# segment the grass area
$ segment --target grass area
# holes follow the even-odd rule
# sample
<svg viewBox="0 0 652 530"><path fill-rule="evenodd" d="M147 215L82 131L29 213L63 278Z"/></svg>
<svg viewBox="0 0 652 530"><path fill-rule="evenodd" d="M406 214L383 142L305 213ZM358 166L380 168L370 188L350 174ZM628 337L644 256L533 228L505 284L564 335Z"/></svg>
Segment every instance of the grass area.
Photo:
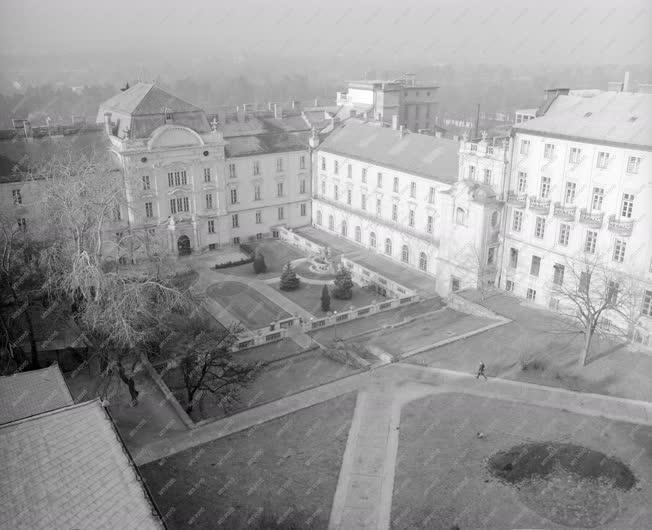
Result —
<svg viewBox="0 0 652 530"><path fill-rule="evenodd" d="M192 528L323 528L327 526L342 458L355 405L355 394L347 394L236 434L207 443L144 466L140 470L161 512L170 516L165 521L169 529Z"/></svg>
<svg viewBox="0 0 652 530"><path fill-rule="evenodd" d="M294 265L295 271L298 275L305 278L312 279L327 281L331 281L335 279L336 275L333 273L321 273L313 272L310 268L311 264L305 260L304 262L300 262Z"/></svg>
<svg viewBox="0 0 652 530"><path fill-rule="evenodd" d="M280 291L278 283L273 284L273 287L283 294L287 298L308 311L316 317L322 317L327 314L321 310L321 294L323 286L302 282L299 289L292 291ZM328 285L331 292L331 311L348 311L352 305L357 308L371 304L375 301L379 302L385 300L385 298L367 289L356 286L353 289L353 297L349 300L343 300L335 299L332 295L332 285Z"/></svg>
<svg viewBox="0 0 652 530"><path fill-rule="evenodd" d="M652 428L507 401L451 393L431 396L407 404L402 410L392 510L392 528L542 528L560 525L603 528L635 528L645 526L652 516L652 506L646 501L652 494ZM518 488L501 478L495 478L486 465L493 459L503 458L520 445L551 441L561 451L542 464L551 466L552 473L545 477L536 473L523 473ZM613 479L623 478L623 484L632 482L617 471L609 472L611 459L626 464L634 473L638 484L628 491L612 487ZM522 463L511 458L512 467L520 465L527 467L528 451L518 450ZM570 455L569 444L588 449ZM610 458L595 458L598 452Z"/></svg>
<svg viewBox="0 0 652 530"><path fill-rule="evenodd" d="M260 248L265 257L265 261L267 268L267 272L262 274L256 275L251 264L247 264L222 270L224 272L232 275L253 278L265 279L280 276L283 267L289 262L306 256L300 250L285 243L283 241L270 239L246 243L253 248Z"/></svg>
<svg viewBox="0 0 652 530"><path fill-rule="evenodd" d="M266 297L244 283L226 281L211 285L206 291L207 295L215 300L245 325L248 329L253 330L265 327L271 322L292 316Z"/></svg>

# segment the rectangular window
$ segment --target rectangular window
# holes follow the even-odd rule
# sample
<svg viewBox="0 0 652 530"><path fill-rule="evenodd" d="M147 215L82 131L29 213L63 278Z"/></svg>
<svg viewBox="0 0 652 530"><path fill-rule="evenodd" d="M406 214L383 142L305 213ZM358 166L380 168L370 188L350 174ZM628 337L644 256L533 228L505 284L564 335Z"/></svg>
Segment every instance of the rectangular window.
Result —
<svg viewBox="0 0 652 530"><path fill-rule="evenodd" d="M469 165L468 170L468 178L471 180L475 180L476 170L475 166L473 165Z"/></svg>
<svg viewBox="0 0 652 530"><path fill-rule="evenodd" d="M366 199L367 199L365 194L362 194L361 197L361 208L362 210L366 210Z"/></svg>
<svg viewBox="0 0 652 530"><path fill-rule="evenodd" d="M206 202L206 209L212 209L213 207L213 198L212 194L206 194L205 198Z"/></svg>
<svg viewBox="0 0 652 530"><path fill-rule="evenodd" d="M495 261L495 257L496 249L495 247L491 247L488 249L487 260L487 265L493 265Z"/></svg>
<svg viewBox="0 0 652 530"><path fill-rule="evenodd" d="M208 233L212 234L215 233L215 224L214 220L208 220Z"/></svg>
<svg viewBox="0 0 652 530"><path fill-rule="evenodd" d="M175 199L170 199L170 212L171 214L175 214L177 212L176 207L176 203Z"/></svg>
<svg viewBox="0 0 652 530"><path fill-rule="evenodd" d="M333 163L334 167L333 171L335 175L338 175L339 173L339 161L335 160L334 161Z"/></svg>
<svg viewBox="0 0 652 530"><path fill-rule="evenodd" d="M597 231L587 230L584 248L584 252L591 254L594 254L596 250L597 235Z"/></svg>
<svg viewBox="0 0 652 530"><path fill-rule="evenodd" d="M588 292L590 284L590 274L586 272L582 271L580 274L579 285L579 290L583 291Z"/></svg>
<svg viewBox="0 0 652 530"><path fill-rule="evenodd" d="M619 283L615 281L609 280L606 291L606 302L613 305L617 303L617 299L620 287Z"/></svg>
<svg viewBox="0 0 652 530"><path fill-rule="evenodd" d="M238 236L234 237L233 238L233 245L239 245L240 243L240 237Z"/></svg>
<svg viewBox="0 0 652 530"><path fill-rule="evenodd" d="M540 192L540 198L545 199L549 198L551 183L551 179L548 177L543 176L545 177L541 177Z"/></svg>
<svg viewBox="0 0 652 530"><path fill-rule="evenodd" d="M514 290L514 282L510 280L506 280L505 289L508 292L513 292Z"/></svg>
<svg viewBox="0 0 652 530"><path fill-rule="evenodd" d="M613 261L620 263L624 261L626 246L626 241L621 239L615 239L614 243L613 256Z"/></svg>
<svg viewBox="0 0 652 530"><path fill-rule="evenodd" d="M599 152L598 154L597 163L597 167L602 169L607 168L609 160L609 153L605 152Z"/></svg>
<svg viewBox="0 0 652 530"><path fill-rule="evenodd" d="M546 160L550 160L553 158L554 154L554 144L545 143L544 148L544 157Z"/></svg>
<svg viewBox="0 0 652 530"><path fill-rule="evenodd" d="M300 182L300 194L305 194L306 192L306 180L304 179L303 178Z"/></svg>
<svg viewBox="0 0 652 530"><path fill-rule="evenodd" d="M213 251L217 249L217 245L214 243L210 243L208 246L209 251Z"/></svg>
<svg viewBox="0 0 652 530"><path fill-rule="evenodd" d="M644 292L641 311L643 315L652 316L652 290L645 290Z"/></svg>
<svg viewBox="0 0 652 530"><path fill-rule="evenodd" d="M283 220L284 218L284 208L282 207L278 207L278 218L279 220Z"/></svg>
<svg viewBox="0 0 652 530"><path fill-rule="evenodd" d="M518 171L518 176L517 189L518 193L525 193L527 189L527 173L522 171Z"/></svg>
<svg viewBox="0 0 652 530"><path fill-rule="evenodd" d="M300 215L302 216L306 216L306 212L307 210L306 205L305 203L301 203L300 206Z"/></svg>
<svg viewBox="0 0 652 530"><path fill-rule="evenodd" d="M569 158L569 162L575 164L579 163L581 154L581 149L574 147L573 146L570 150Z"/></svg>
<svg viewBox="0 0 652 530"><path fill-rule="evenodd" d="M142 176L143 191L144 190L150 190L150 180L149 176L145 175L146 176ZM15 200L14 203L16 204Z"/></svg>
<svg viewBox="0 0 652 530"><path fill-rule="evenodd" d="M415 211L411 209L409 211L409 225L410 227L414 227L415 221Z"/></svg>
<svg viewBox="0 0 652 530"><path fill-rule="evenodd" d="M416 198L417 189L416 186L416 182L411 182L410 191L410 195L412 198Z"/></svg>
<svg viewBox="0 0 652 530"><path fill-rule="evenodd" d="M396 223L398 216L398 206L395 204L393 204L392 207L392 221L395 221Z"/></svg>
<svg viewBox="0 0 652 530"><path fill-rule="evenodd" d="M628 159L627 168L627 172L635 174L639 172L640 165L641 161L641 157L630 156Z"/></svg>
<svg viewBox="0 0 652 530"><path fill-rule="evenodd" d="M283 184L284 183L280 182L278 183L277 184L277 197L282 197L283 195Z"/></svg>
<svg viewBox="0 0 652 530"><path fill-rule="evenodd" d="M529 140L521 140L520 147L520 154L523 155L527 155L529 154L530 142Z"/></svg>
<svg viewBox="0 0 652 530"><path fill-rule="evenodd" d="M146 202L145 205L145 213L147 218L152 218L153 216L153 206L152 202Z"/></svg>
<svg viewBox="0 0 652 530"><path fill-rule="evenodd" d="M254 160L256 161L253 161L253 175L256 176L260 175L260 163L258 160Z"/></svg>
<svg viewBox="0 0 652 530"><path fill-rule="evenodd" d="M187 176L186 171L181 171L181 184L183 185L187 185Z"/></svg>
<svg viewBox="0 0 652 530"><path fill-rule="evenodd" d="M562 223L560 225L558 243L563 246L568 246L569 242L570 230L571 229L570 224Z"/></svg>
<svg viewBox="0 0 652 530"><path fill-rule="evenodd" d="M377 174L377 186L378 188L382 188L382 174L383 173L379 172Z"/></svg>
<svg viewBox="0 0 652 530"><path fill-rule="evenodd" d="M634 195L630 194L624 193L622 197L621 210L621 217L626 218L631 218L632 216L633 205L634 199Z"/></svg>
<svg viewBox="0 0 652 530"><path fill-rule="evenodd" d="M321 192L322 196L325 196L326 194L326 182L324 181L322 181L321 186Z"/></svg>
<svg viewBox="0 0 652 530"><path fill-rule="evenodd" d="M326 170L326 161L325 157L322 156L320 159L321 165L321 170Z"/></svg>
<svg viewBox="0 0 652 530"><path fill-rule="evenodd" d="M283 160L282 158L278 158L276 162L276 168L277 172L282 172L283 170Z"/></svg>
<svg viewBox="0 0 652 530"><path fill-rule="evenodd" d="M262 212L259 210L255 212L255 223L258 224L262 224Z"/></svg>
<svg viewBox="0 0 652 530"><path fill-rule="evenodd" d="M254 190L254 200L259 201L257 200L261 200L261 189L260 185L255 185Z"/></svg>
<svg viewBox="0 0 652 530"><path fill-rule="evenodd" d="M347 204L350 205L352 204L352 191L353 190L349 189L347 191Z"/></svg>
<svg viewBox="0 0 652 530"><path fill-rule="evenodd" d="M548 308L552 310L557 311L559 310L559 299L554 297L550 297L552 298L549 298Z"/></svg>
<svg viewBox="0 0 652 530"><path fill-rule="evenodd" d="M526 294L526 299L530 301L535 301L536 297L536 290L531 288L528 288Z"/></svg>
<svg viewBox="0 0 652 530"><path fill-rule="evenodd" d="M239 219L238 214L232 214L232 227L234 228L238 228L239 226Z"/></svg>
<svg viewBox="0 0 652 530"><path fill-rule="evenodd" d="M367 181L367 169L365 168L364 167L361 171L361 179L362 183L366 183Z"/></svg>
<svg viewBox="0 0 652 530"><path fill-rule="evenodd" d="M574 203L576 194L576 182L567 182L565 187L564 202L566 204L571 205Z"/></svg>
<svg viewBox="0 0 652 530"><path fill-rule="evenodd" d="M205 168L203 169L204 177L204 181L206 182L210 182L211 180L211 169L209 168Z"/></svg>
<svg viewBox="0 0 652 530"><path fill-rule="evenodd" d="M427 218L427 219L426 231L429 233L433 233L434 221L434 217L430 215Z"/></svg>
<svg viewBox="0 0 652 530"><path fill-rule="evenodd" d="M26 231L26 219L24 218L18 218L17 221L18 229L22 231Z"/></svg>
<svg viewBox="0 0 652 530"><path fill-rule="evenodd" d="M121 219L121 215L120 206L118 205L114 205L113 210L113 220L116 221L120 221Z"/></svg>
<svg viewBox="0 0 652 530"><path fill-rule="evenodd" d="M237 193L237 189L234 188L230 190L230 194L231 204L235 204L238 202Z"/></svg>
<svg viewBox="0 0 652 530"><path fill-rule="evenodd" d="M393 191L394 193L398 193L399 191L399 182L397 177L394 177L393 180Z"/></svg>
<svg viewBox="0 0 652 530"><path fill-rule="evenodd" d="M538 256L534 256L533 254L531 261L530 275L535 276L539 276L541 260L542 259Z"/></svg>
<svg viewBox="0 0 652 530"><path fill-rule="evenodd" d="M594 187L593 190L592 205L592 209L598 211L602 209L603 200L604 196L604 189L602 188Z"/></svg>
<svg viewBox="0 0 652 530"><path fill-rule="evenodd" d="M334 199L337 200L339 199L339 190L338 185L334 185Z"/></svg>
<svg viewBox="0 0 652 530"><path fill-rule="evenodd" d="M174 185L174 174L173 172L169 172L168 175L168 183L169 187L173 187Z"/></svg>
<svg viewBox="0 0 652 530"><path fill-rule="evenodd" d="M554 269L553 278L553 282L554 284L559 286L563 285L563 284L565 269L564 265L560 264L555 264L553 268Z"/></svg>
<svg viewBox="0 0 652 530"><path fill-rule="evenodd" d="M485 184L489 184L489 186L492 182L492 171L489 169L484 169L484 175L483 179Z"/></svg>
<svg viewBox="0 0 652 530"><path fill-rule="evenodd" d="M299 159L299 165L300 169L306 169L306 159L305 155L301 155Z"/></svg>
<svg viewBox="0 0 652 530"><path fill-rule="evenodd" d="M534 236L540 239L544 238L545 234L546 219L543 217L536 217L535 226Z"/></svg>
<svg viewBox="0 0 652 530"><path fill-rule="evenodd" d="M184 197L183 200L183 211L188 212L189 210L189 199L188 197Z"/></svg>
<svg viewBox="0 0 652 530"><path fill-rule="evenodd" d="M519 254L518 250L514 248L510 248L510 259L509 263L511 268L517 268L518 264L518 258Z"/></svg>
<svg viewBox="0 0 652 530"><path fill-rule="evenodd" d="M353 165L349 164L347 166L347 176L350 180L352 177L352 166Z"/></svg>
<svg viewBox="0 0 652 530"><path fill-rule="evenodd" d="M381 199L377 199L376 202L376 214L377 216L381 216L382 212Z"/></svg>
<svg viewBox="0 0 652 530"><path fill-rule="evenodd" d="M435 189L434 187L430 187L429 190L428 201L430 204L434 204L435 200Z"/></svg>
<svg viewBox="0 0 652 530"><path fill-rule="evenodd" d="M520 232L522 228L523 212L518 210L514 210L513 215L512 230L516 232Z"/></svg>
<svg viewBox="0 0 652 530"><path fill-rule="evenodd" d="M22 204L22 199L21 190L19 189L14 189L16 190L12 190L13 203L14 205L18 205Z"/></svg>
<svg viewBox="0 0 652 530"><path fill-rule="evenodd" d="M230 163L229 166L229 177L231 178L235 178L237 177L236 168L236 164L234 163Z"/></svg>

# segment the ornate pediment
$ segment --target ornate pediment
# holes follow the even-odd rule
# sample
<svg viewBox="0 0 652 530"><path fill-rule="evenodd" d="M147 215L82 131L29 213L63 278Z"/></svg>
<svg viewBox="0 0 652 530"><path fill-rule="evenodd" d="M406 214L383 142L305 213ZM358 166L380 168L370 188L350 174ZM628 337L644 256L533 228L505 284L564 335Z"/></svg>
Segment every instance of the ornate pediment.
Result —
<svg viewBox="0 0 652 530"><path fill-rule="evenodd" d="M153 149L171 147L201 146L205 145L200 135L186 127L170 125L165 125L156 129L152 134L151 138L148 143L148 149Z"/></svg>

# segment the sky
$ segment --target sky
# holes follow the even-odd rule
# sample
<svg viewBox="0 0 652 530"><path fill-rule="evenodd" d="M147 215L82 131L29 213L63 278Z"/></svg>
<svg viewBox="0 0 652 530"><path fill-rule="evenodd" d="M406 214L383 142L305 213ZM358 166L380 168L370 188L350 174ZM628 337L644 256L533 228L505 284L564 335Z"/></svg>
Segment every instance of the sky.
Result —
<svg viewBox="0 0 652 530"><path fill-rule="evenodd" d="M439 63L544 64L652 64L652 0L548 0L544 2L527 0L404 0L391 2L382 0L239 0L228 2L221 0L0 0L0 50L6 54L67 54L80 52L155 53L189 57L211 55L247 56L251 55L331 57L362 56L401 61L411 58L416 62Z"/></svg>

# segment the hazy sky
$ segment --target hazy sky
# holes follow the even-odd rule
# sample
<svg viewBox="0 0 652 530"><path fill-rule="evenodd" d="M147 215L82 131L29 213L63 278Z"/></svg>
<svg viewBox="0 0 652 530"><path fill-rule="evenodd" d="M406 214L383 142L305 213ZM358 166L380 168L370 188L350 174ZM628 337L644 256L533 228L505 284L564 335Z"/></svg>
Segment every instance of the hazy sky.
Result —
<svg viewBox="0 0 652 530"><path fill-rule="evenodd" d="M384 57L390 60L410 58L419 63L457 62L518 64L523 63L608 63L615 64L652 63L652 0L550 0L544 1L510 0L469 1L431 0L372 1L368 0L234 0L230 2L218 0L0 0L0 50L6 53L67 53L72 50L94 51L127 50L136 55L154 50L158 53L180 53L186 56L256 54L261 53L286 56L309 55L333 57L340 55Z"/></svg>

